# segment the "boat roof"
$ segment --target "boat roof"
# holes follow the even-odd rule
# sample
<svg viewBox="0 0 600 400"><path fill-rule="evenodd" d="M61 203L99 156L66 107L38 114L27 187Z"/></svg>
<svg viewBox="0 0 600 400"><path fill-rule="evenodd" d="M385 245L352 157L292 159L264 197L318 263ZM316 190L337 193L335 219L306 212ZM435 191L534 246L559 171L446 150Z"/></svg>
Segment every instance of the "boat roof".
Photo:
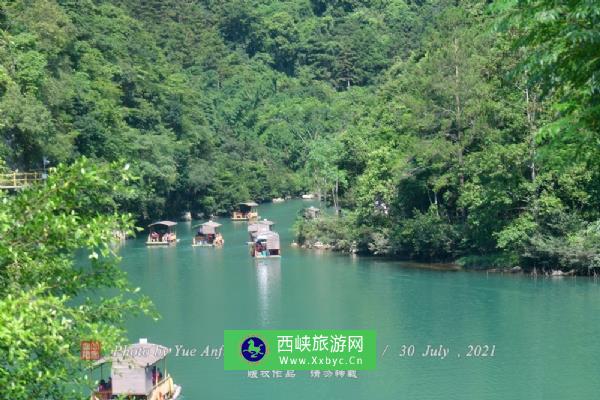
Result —
<svg viewBox="0 0 600 400"><path fill-rule="evenodd" d="M204 226L209 226L216 227L221 226L221 224L213 221L211 220L202 224Z"/></svg>
<svg viewBox="0 0 600 400"><path fill-rule="evenodd" d="M106 363L110 363L128 366L132 368L144 368L154 364L163 359L169 354L170 348L160 345L146 342L144 339L140 339L139 343L132 344L128 346L115 351L110 355L97 360L94 364L95 367Z"/></svg>
<svg viewBox="0 0 600 400"><path fill-rule="evenodd" d="M177 225L177 222L164 220L166 221L157 221L147 226L150 227L158 225L162 225L170 227L173 226Z"/></svg>
<svg viewBox="0 0 600 400"><path fill-rule="evenodd" d="M259 229L259 225L267 226L271 226L275 224L275 222L265 219L264 220L258 221L254 223L248 225L248 229L247 227L248 232L254 232L258 230Z"/></svg>
<svg viewBox="0 0 600 400"><path fill-rule="evenodd" d="M263 232L259 234L256 238L256 240L262 239L266 239L269 237L275 237L279 238L279 234L277 232L273 231L266 231L268 232Z"/></svg>
<svg viewBox="0 0 600 400"><path fill-rule="evenodd" d="M203 226L212 227L217 227L222 226L222 224L209 220L210 221L200 224L198 224L191 227L194 228L195 228Z"/></svg>
<svg viewBox="0 0 600 400"><path fill-rule="evenodd" d="M259 205L256 202L252 201L248 201L246 202L242 202L238 204L241 205L245 205L251 207L256 207Z"/></svg>
<svg viewBox="0 0 600 400"><path fill-rule="evenodd" d="M270 232L265 232L258 235L255 242L264 241L265 241L268 248L271 249L280 249L280 240L279 235L278 233L269 231Z"/></svg>

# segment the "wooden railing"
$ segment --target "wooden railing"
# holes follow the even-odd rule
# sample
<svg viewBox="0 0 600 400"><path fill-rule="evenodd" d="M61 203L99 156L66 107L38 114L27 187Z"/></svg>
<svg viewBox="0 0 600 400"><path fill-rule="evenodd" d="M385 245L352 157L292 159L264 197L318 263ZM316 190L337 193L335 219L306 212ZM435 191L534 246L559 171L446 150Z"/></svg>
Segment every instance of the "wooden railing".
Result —
<svg viewBox="0 0 600 400"><path fill-rule="evenodd" d="M232 214L232 219L235 220L246 220L244 219L251 220L256 220L258 217L258 212L254 211L242 212L244 211L234 211Z"/></svg>
<svg viewBox="0 0 600 400"><path fill-rule="evenodd" d="M148 394L145 395L145 399L150 400L171 400L174 393L175 389L172 378L168 375L159 382L155 384ZM94 391L91 396L90 400L110 400L112 397L112 390L108 390L98 391Z"/></svg>
<svg viewBox="0 0 600 400"><path fill-rule="evenodd" d="M13 172L11 173L6 173L0 174L0 189L19 189L37 182L43 181L44 177L44 173L40 172Z"/></svg>
<svg viewBox="0 0 600 400"><path fill-rule="evenodd" d="M173 381L169 375L167 375L159 382L155 385L150 393L147 397L147 400L159 400L163 399L168 400L172 399L173 391L174 393L174 388Z"/></svg>

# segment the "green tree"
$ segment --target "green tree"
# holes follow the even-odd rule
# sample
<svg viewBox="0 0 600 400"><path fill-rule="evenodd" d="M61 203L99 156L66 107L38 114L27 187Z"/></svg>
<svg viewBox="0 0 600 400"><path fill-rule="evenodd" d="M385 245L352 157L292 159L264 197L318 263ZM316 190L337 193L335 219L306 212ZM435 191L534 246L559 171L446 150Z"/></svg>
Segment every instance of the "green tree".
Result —
<svg viewBox="0 0 600 400"><path fill-rule="evenodd" d="M149 312L150 302L145 298L137 295L118 266L119 258L113 245L115 230L131 235L133 228L131 216L119 214L116 210L118 197L127 195L130 173L120 164L96 166L89 160L81 159L68 166L62 165L52 172L46 182L27 188L13 196L2 195L0 211L0 233L4 239L0 245L0 381L4 396L16 399L49 398L82 399L81 389L91 383L86 378L86 369L90 365L78 358L80 340L101 340L104 349L110 349L123 339L122 323L126 316ZM86 261L77 261L76 252L82 254Z"/></svg>

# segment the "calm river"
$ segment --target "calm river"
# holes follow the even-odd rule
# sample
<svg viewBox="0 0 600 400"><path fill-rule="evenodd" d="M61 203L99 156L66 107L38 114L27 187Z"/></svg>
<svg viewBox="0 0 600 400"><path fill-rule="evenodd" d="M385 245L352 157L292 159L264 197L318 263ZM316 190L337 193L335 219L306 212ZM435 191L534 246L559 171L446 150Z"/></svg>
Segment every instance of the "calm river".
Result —
<svg viewBox="0 0 600 400"><path fill-rule="evenodd" d="M224 329L373 329L377 331L379 357L376 371L357 371L357 379L345 377L311 377L309 371L297 371L294 378L249 378L246 372L223 371L223 360L203 357L169 357L168 368L176 383L183 386L183 399L418 399L423 400L474 399L597 399L600 392L600 343L600 285L589 279L554 279L431 270L408 264L291 248L291 227L298 210L312 203L296 200L259 207L260 215L276 222L275 229L281 234L283 258L259 264L247 254L247 224L220 218L225 245L222 249L191 248L192 223L179 223L176 230L181 243L170 248L145 248L143 236L129 241L122 247L123 265L131 282L152 298L163 319L156 322L146 318L129 321L130 340L135 341L140 337L171 347L182 345L202 351L206 346L221 347ZM495 357L466 358L469 344L495 346ZM448 347L450 353L445 359L422 357L427 345ZM399 357L402 345L415 345L415 356Z"/></svg>

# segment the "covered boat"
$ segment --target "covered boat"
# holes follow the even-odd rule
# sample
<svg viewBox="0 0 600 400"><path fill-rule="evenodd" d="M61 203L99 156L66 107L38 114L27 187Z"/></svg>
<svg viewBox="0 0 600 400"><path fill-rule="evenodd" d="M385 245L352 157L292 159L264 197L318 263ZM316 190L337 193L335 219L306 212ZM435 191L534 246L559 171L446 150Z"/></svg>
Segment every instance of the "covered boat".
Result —
<svg viewBox="0 0 600 400"><path fill-rule="evenodd" d="M224 243L223 237L217 229L222 225L218 223L210 220L209 221L199 225L194 226L194 228L199 228L194 238L193 239L192 246L196 247L199 246L206 246L210 247L217 246L222 246Z"/></svg>
<svg viewBox="0 0 600 400"><path fill-rule="evenodd" d="M178 241L175 233L173 229L178 223L171 221L158 221L148 226L150 231L147 240L146 244L149 246L154 246L169 245L174 244Z"/></svg>
<svg viewBox="0 0 600 400"><path fill-rule="evenodd" d="M250 221L258 219L258 213L257 209L258 205L257 203L252 201L247 202L239 203L238 210L233 212L232 216L232 220L237 221Z"/></svg>
<svg viewBox="0 0 600 400"><path fill-rule="evenodd" d="M320 209L316 207L312 206L311 207L305 208L304 211L304 218L307 219L315 219L319 217L320 215Z"/></svg>
<svg viewBox="0 0 600 400"><path fill-rule="evenodd" d="M139 343L120 348L107 357L101 358L93 366L100 369L100 378L98 387L92 392L91 400L106 400L120 398L132 398L144 400L174 400L178 398L181 392L181 387L174 384L173 380L167 371L166 358L170 351L167 347L150 343L145 339L140 339ZM104 366L110 363L110 374L104 379Z"/></svg>
<svg viewBox="0 0 600 400"><path fill-rule="evenodd" d="M275 223L266 219L264 219L248 225L248 230L250 237L250 243L254 242L258 234L271 231L272 227Z"/></svg>
<svg viewBox="0 0 600 400"><path fill-rule="evenodd" d="M256 238L251 247L251 255L257 259L266 258L277 258L281 257L280 241L279 236L277 232L270 231L258 234Z"/></svg>

